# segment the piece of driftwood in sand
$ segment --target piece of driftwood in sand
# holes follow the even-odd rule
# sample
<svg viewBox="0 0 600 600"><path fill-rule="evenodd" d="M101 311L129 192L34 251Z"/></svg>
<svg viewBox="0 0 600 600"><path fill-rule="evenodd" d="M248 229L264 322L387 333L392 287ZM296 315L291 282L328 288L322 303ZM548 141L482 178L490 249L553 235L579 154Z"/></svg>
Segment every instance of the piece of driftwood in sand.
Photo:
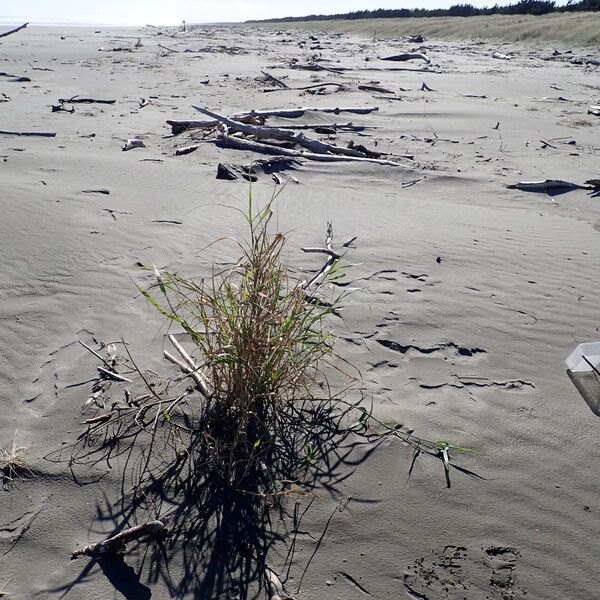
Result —
<svg viewBox="0 0 600 600"><path fill-rule="evenodd" d="M582 185L575 183L562 180L547 179L542 181L525 181L514 184L510 184L506 186L509 189L516 189L524 191L539 192L544 192L561 189L565 190L582 189L593 189L592 185Z"/></svg>
<svg viewBox="0 0 600 600"><path fill-rule="evenodd" d="M95 103L102 104L106 104L110 105L115 104L116 100L97 99L91 98L82 98L77 95L67 99L63 98L59 98L58 102L62 104L66 103L69 104L90 104Z"/></svg>
<svg viewBox="0 0 600 600"><path fill-rule="evenodd" d="M291 88L287 88L288 90L301 91L309 91L315 89L323 88L328 87L336 87L339 89L344 88L346 85L334 82L325 82L327 83L322 83L305 86ZM263 92L266 93L279 91L283 88L277 88L273 89L264 89Z"/></svg>
<svg viewBox="0 0 600 600"><path fill-rule="evenodd" d="M587 114L590 114L596 116L600 116L600 106L596 105L590 105L588 109Z"/></svg>
<svg viewBox="0 0 600 600"><path fill-rule="evenodd" d="M381 58L381 60L387 61L400 62L405 62L411 60L422 60L429 64L432 62L425 54L421 53L400 53L402 54L393 55Z"/></svg>
<svg viewBox="0 0 600 600"><path fill-rule="evenodd" d="M584 183L589 186L590 186L595 189L600 189L600 178L598 179L590 179L585 181Z"/></svg>
<svg viewBox="0 0 600 600"><path fill-rule="evenodd" d="M335 131L360 132L370 129L374 129L377 127L371 126L355 125L350 122L346 123L304 124L285 125L285 129L294 130L314 130L318 132L328 133L335 133ZM211 129L218 126L219 122L215 120L167 120L166 123L171 126L172 134L177 135L191 129Z"/></svg>
<svg viewBox="0 0 600 600"><path fill-rule="evenodd" d="M379 107L301 107L294 109L282 109L258 111L254 110L234 114L233 118L237 120L258 118L256 119L272 117L291 118L291 119L303 117L306 112L318 112L335 114L337 115L342 113L367 114L378 111Z"/></svg>
<svg viewBox="0 0 600 600"><path fill-rule="evenodd" d="M218 125L218 121L212 120L208 121L190 120L167 120L166 123L171 126L172 134L177 135L186 131L189 129L210 129L215 127Z"/></svg>
<svg viewBox="0 0 600 600"><path fill-rule="evenodd" d="M321 162L354 162L373 163L383 165L408 167L397 162L386 160L362 157L325 154L319 154L311 152L301 151L255 142L240 138L221 134L214 143L219 147L240 150L276 156L285 156Z"/></svg>
<svg viewBox="0 0 600 600"><path fill-rule="evenodd" d="M333 249L333 229L332 222L328 222L327 227L326 239L324 247L306 247L301 250L306 253L319 253L324 254L328 257L325 263L317 273L309 280L304 280L301 284L302 288L309 291L314 287L315 289L310 292L309 298L313 297L323 279L327 274L342 257L342 255ZM343 248L349 248L353 242L358 238L355 236L342 245Z"/></svg>
<svg viewBox="0 0 600 600"><path fill-rule="evenodd" d="M210 394L208 381L196 364L194 359L187 352L173 335L169 333L168 337L171 342L183 360L185 364L189 369L189 373L196 383L199 390L205 398L209 398Z"/></svg>
<svg viewBox="0 0 600 600"><path fill-rule="evenodd" d="M326 67L318 64L312 63L307 64L295 63L290 64L285 67L297 70L304 70L313 71L317 72L324 71L336 74L340 74L352 70L347 67Z"/></svg>
<svg viewBox="0 0 600 600"><path fill-rule="evenodd" d="M71 114L75 112L75 107L67 108L63 105L65 104L59 104L57 105L52 105L51 108L51 112L65 112Z"/></svg>
<svg viewBox="0 0 600 600"><path fill-rule="evenodd" d="M280 79L276 77L270 73L262 69L261 73L264 77L266 80L271 82L279 88L284 89L288 89L289 87L287 84Z"/></svg>
<svg viewBox="0 0 600 600"><path fill-rule="evenodd" d="M27 22L13 29L6 32L0 33L0 38L3 38L15 33L27 27L29 23Z"/></svg>
<svg viewBox="0 0 600 600"><path fill-rule="evenodd" d="M276 157L271 159L263 159L253 160L250 166L227 163L219 163L216 178L231 181L236 180L240 177L248 181L253 182L257 181L260 174L271 175L277 184L282 184L282 178L278 175L288 170L293 170L298 168L303 164L299 161L291 158L283 157ZM292 176L284 175L283 178L298 183L298 180Z"/></svg>
<svg viewBox="0 0 600 600"><path fill-rule="evenodd" d="M145 145L143 141L139 139L135 138L133 139L128 139L122 147L122 151L127 151L136 148L145 148Z"/></svg>
<svg viewBox="0 0 600 600"><path fill-rule="evenodd" d="M422 91L426 91L431 92L435 91L435 90L431 88L424 82L423 82L421 87L420 90Z"/></svg>
<svg viewBox="0 0 600 600"><path fill-rule="evenodd" d="M78 550L74 551L71 555L72 560L83 556L87 556L93 558L97 558L117 553L123 551L126 545L131 542L154 538L164 530L165 526L163 522L159 520L154 520L138 525L125 530L103 541L90 544Z"/></svg>
<svg viewBox="0 0 600 600"><path fill-rule="evenodd" d="M56 132L44 132L22 131L16 131L0 130L0 135L24 136L25 137L56 137Z"/></svg>
<svg viewBox="0 0 600 600"><path fill-rule="evenodd" d="M386 94L391 94L395 93L393 91L386 88L374 85L359 85L358 88L359 90L364 91L379 93Z"/></svg>
<svg viewBox="0 0 600 600"><path fill-rule="evenodd" d="M195 143L187 146L181 147L175 149L174 154L176 156L180 156L189 154L195 151L199 148L200 144L201 143Z"/></svg>
<svg viewBox="0 0 600 600"><path fill-rule="evenodd" d="M369 154L353 148L344 148L322 142L319 140L308 138L301 133L297 134L282 128L270 127L265 127L245 124L198 106L192 106L197 110L202 113L217 120L227 127L228 132L238 132L259 139L271 139L288 142L302 147L316 154L333 155L337 155L366 158Z"/></svg>

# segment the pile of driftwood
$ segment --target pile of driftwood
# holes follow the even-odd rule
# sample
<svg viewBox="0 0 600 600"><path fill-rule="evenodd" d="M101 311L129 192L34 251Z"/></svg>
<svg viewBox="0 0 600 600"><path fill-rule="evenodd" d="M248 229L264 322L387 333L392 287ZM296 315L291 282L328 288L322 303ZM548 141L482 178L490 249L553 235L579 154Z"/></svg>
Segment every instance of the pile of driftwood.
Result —
<svg viewBox="0 0 600 600"><path fill-rule="evenodd" d="M220 147L297 160L302 159L323 162L361 162L392 166L405 166L392 158L384 158L383 153L366 148L364 145L351 142L346 146L329 143L308 135L307 131L335 136L338 132L353 133L361 132L369 128L349 122L341 124L335 123L313 125L309 124L289 124L274 126L267 126L266 121L270 116L288 119L297 119L310 112L329 113L337 115L344 113L367 114L377 111L379 107L317 108L304 108L262 111L253 111L226 116L212 111L204 107L194 106L196 110L210 119L206 120L167 120L174 135L191 130L203 130L206 134L203 140L175 150L176 155L187 154L194 151L203 143L210 142Z"/></svg>

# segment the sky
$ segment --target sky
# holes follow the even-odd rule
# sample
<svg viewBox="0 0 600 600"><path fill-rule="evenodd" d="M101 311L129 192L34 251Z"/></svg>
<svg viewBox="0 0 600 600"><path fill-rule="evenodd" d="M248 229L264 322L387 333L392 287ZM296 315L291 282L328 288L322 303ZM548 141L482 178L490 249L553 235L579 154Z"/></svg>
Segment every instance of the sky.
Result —
<svg viewBox="0 0 600 600"><path fill-rule="evenodd" d="M445 7L469 0L22 0L18 1L0 0L0 23L7 24L27 22L36 23L138 25L152 24L157 25L175 25L184 20L190 23L230 22L288 16L301 16L309 14L327 14L366 9L420 7L424 8ZM470 0L470 4L481 6L495 4L496 0ZM498 4L506 3L499 0Z"/></svg>

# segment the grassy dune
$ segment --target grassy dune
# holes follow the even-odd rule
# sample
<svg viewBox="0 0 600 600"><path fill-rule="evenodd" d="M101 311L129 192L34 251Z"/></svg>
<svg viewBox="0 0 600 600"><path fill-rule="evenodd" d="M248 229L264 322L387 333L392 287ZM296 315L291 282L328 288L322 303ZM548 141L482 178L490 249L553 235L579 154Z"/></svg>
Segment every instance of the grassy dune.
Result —
<svg viewBox="0 0 600 600"><path fill-rule="evenodd" d="M340 32L386 38L419 33L430 38L462 40L475 39L483 39L509 41L550 41L583 46L591 46L600 44L600 12L583 12L581 13L555 13L541 16L525 15L495 15L489 16L389 19L336 20L326 21L310 21L286 23L274 23L270 25L285 29L291 28L318 31Z"/></svg>

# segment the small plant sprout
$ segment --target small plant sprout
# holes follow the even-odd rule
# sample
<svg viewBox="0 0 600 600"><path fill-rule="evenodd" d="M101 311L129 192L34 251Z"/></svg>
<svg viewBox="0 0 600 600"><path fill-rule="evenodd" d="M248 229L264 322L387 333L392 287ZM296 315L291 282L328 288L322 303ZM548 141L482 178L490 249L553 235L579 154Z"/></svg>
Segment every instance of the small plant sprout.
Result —
<svg viewBox="0 0 600 600"><path fill-rule="evenodd" d="M5 483L11 483L20 476L22 476L26 470L24 455L26 448L16 446L16 438L17 432L15 432L12 443L9 447L0 448L0 476L4 484Z"/></svg>

